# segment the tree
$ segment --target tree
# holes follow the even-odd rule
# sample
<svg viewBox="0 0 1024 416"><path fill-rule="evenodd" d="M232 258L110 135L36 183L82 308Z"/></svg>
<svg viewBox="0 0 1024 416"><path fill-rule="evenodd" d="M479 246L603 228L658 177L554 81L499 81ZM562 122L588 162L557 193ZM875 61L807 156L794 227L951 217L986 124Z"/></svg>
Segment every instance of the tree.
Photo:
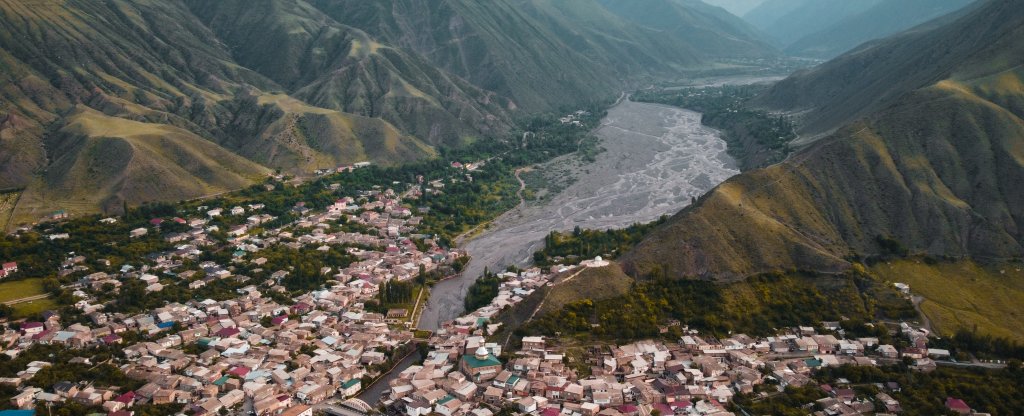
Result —
<svg viewBox="0 0 1024 416"><path fill-rule="evenodd" d="M427 281L427 275L425 265L421 264L419 266L418 276L417 274L416 280L417 284L421 285L425 285Z"/></svg>
<svg viewBox="0 0 1024 416"><path fill-rule="evenodd" d="M48 278L43 280L42 285L43 290L49 293L55 293L61 289L61 284L57 279L53 278Z"/></svg>

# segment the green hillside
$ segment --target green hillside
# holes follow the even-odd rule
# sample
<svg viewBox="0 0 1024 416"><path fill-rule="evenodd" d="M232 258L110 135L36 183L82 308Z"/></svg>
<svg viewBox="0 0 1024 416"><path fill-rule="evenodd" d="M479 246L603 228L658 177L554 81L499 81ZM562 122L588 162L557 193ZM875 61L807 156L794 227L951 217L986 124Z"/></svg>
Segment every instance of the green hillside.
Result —
<svg viewBox="0 0 1024 416"><path fill-rule="evenodd" d="M741 19L719 8L710 6L700 0L599 0L609 11L640 25L658 30L678 41L688 43L700 56L712 59L716 58L757 57L771 56L777 53L773 47L760 39L764 36L756 29Z"/></svg>

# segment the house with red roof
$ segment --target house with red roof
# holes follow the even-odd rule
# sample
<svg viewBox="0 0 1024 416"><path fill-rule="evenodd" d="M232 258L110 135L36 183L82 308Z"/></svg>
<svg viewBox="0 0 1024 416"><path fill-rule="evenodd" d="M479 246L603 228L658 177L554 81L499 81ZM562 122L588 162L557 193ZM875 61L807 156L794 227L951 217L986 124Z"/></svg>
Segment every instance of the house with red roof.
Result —
<svg viewBox="0 0 1024 416"><path fill-rule="evenodd" d="M949 409L957 413L964 415L970 414L972 410L963 400L951 397L947 397L945 402L945 406Z"/></svg>
<svg viewBox="0 0 1024 416"><path fill-rule="evenodd" d="M110 345L115 344L119 344L122 342L122 338L119 336L115 334L105 336L101 338L101 340L104 344Z"/></svg>
<svg viewBox="0 0 1024 416"><path fill-rule="evenodd" d="M21 330L24 335L35 335L41 333L45 330L44 324L40 322L26 322L21 325Z"/></svg>
<svg viewBox="0 0 1024 416"><path fill-rule="evenodd" d="M2 270L7 273L10 274L14 273L18 271L18 266L17 262L7 262L2 264Z"/></svg>
<svg viewBox="0 0 1024 416"><path fill-rule="evenodd" d="M136 393L133 391L129 391L115 398L114 401L118 402L123 403L129 407L133 404L136 399Z"/></svg>
<svg viewBox="0 0 1024 416"><path fill-rule="evenodd" d="M232 369L227 373L230 375L234 375L243 378L250 372L249 368L243 366L239 366Z"/></svg>
<svg viewBox="0 0 1024 416"><path fill-rule="evenodd" d="M242 332L237 328L232 327L228 327L220 330L216 332L216 336L223 338L228 338L236 336Z"/></svg>

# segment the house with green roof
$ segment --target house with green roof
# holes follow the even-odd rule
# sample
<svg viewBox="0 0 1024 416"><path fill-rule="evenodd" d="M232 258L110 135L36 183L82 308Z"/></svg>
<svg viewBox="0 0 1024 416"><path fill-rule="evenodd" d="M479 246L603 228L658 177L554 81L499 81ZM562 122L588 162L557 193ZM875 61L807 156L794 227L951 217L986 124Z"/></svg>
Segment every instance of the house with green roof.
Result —
<svg viewBox="0 0 1024 416"><path fill-rule="evenodd" d="M495 357L484 347L479 347L474 355L463 355L460 367L464 374L476 382L488 381L495 378L502 368L502 362Z"/></svg>
<svg viewBox="0 0 1024 416"><path fill-rule="evenodd" d="M356 396L362 388L361 384L361 380L357 378L354 378L343 383L341 387L341 392L343 396L347 398Z"/></svg>

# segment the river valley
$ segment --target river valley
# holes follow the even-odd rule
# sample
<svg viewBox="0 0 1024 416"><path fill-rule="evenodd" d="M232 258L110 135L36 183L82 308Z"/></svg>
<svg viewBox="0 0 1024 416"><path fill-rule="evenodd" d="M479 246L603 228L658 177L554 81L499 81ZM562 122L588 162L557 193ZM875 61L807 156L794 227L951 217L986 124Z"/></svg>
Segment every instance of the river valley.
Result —
<svg viewBox="0 0 1024 416"><path fill-rule="evenodd" d="M502 215L485 230L463 245L473 258L461 276L435 285L419 325L421 329L436 329L444 322L455 318L463 312L463 299L470 285L487 268L492 271L502 270L509 265L527 266L549 231L570 231L576 226L589 229L621 228L632 224L652 221L663 215L671 215L688 205L695 198L739 172L733 160L726 152L726 144L718 131L701 125L699 113L672 107L625 100L611 109L596 132L605 151L577 172L575 181L557 194L543 200L529 202ZM563 162L557 159L538 168L542 169Z"/></svg>

